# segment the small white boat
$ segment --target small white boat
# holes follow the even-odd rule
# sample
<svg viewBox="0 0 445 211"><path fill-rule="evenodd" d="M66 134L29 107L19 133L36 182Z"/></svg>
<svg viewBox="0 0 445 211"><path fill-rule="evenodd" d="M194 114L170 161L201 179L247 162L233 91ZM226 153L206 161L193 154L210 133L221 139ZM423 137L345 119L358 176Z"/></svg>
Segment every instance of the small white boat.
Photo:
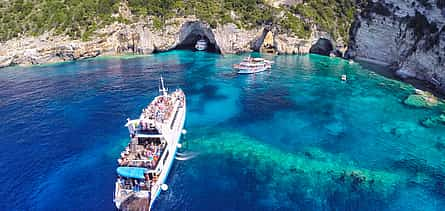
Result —
<svg viewBox="0 0 445 211"><path fill-rule="evenodd" d="M261 72L271 68L271 66L273 63L273 61L268 60L261 58L255 58L247 57L241 63L233 65L233 68L238 70L237 74L249 74Z"/></svg>
<svg viewBox="0 0 445 211"><path fill-rule="evenodd" d="M195 45L195 49L199 51L203 51L207 49L207 41L203 39L201 39L197 41Z"/></svg>

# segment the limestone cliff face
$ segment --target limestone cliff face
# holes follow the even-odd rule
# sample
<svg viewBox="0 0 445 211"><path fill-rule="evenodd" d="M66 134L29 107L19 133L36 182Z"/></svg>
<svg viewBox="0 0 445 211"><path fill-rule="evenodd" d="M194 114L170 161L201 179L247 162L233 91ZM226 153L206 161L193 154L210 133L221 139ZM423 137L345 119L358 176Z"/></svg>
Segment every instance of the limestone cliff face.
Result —
<svg viewBox="0 0 445 211"><path fill-rule="evenodd" d="M90 41L74 40L66 36L54 36L49 32L37 37L26 37L10 40L0 45L0 67L15 65L30 65L83 59L103 55L118 55L130 53L139 54L146 54L184 48L192 48L198 39L206 38L212 51L224 54L257 51L265 47L264 38L269 35L267 46L272 53L287 54L302 54L309 53L314 46L319 47L317 41L322 38L333 44L337 43L332 40L329 34L313 28L313 33L309 39L303 39L283 33L274 26L259 27L252 29L242 29L231 23L211 28L210 25L190 16L189 18L175 18L167 21L163 29L155 28L150 18L131 24L115 23L97 31ZM323 50L328 54L335 49L331 48Z"/></svg>
<svg viewBox="0 0 445 211"><path fill-rule="evenodd" d="M220 48L222 53L231 53L248 52L252 51L253 44L261 35L262 30L258 29L248 30L243 29L239 29L235 24L227 24L222 26L219 26L214 30L215 38Z"/></svg>
<svg viewBox="0 0 445 211"><path fill-rule="evenodd" d="M18 64L22 65L39 64L82 59L93 57L100 55L116 55L128 53L147 54L151 53L156 50L168 50L175 43L179 29L170 25L164 30L153 30L150 26L149 21L128 25L116 23L98 31L96 36L89 41L74 40L64 36L53 36L49 33L36 37L28 37L10 40L0 45L0 67Z"/></svg>
<svg viewBox="0 0 445 211"><path fill-rule="evenodd" d="M430 82L445 92L445 71L444 67L445 59L445 33L444 29L445 21L445 10L443 1L424 1L416 0L410 1L388 0L381 0L379 1L371 1L362 8L351 30L351 38L347 56L354 58L369 60L386 64L391 65L399 76L404 77L412 77Z"/></svg>
<svg viewBox="0 0 445 211"><path fill-rule="evenodd" d="M168 21L165 27L161 29L155 29L149 20L141 21L130 25L116 23L97 31L97 35L89 41L73 40L66 36L53 36L49 33L36 37L27 37L10 40L0 45L0 67L8 66L17 64L26 65L48 63L73 60L78 60L93 57L100 55L118 55L127 53L148 54L155 52L170 50L184 44L194 44L198 36L204 36L208 38L210 43L217 46L219 52L224 53L234 53L251 51L252 42L257 39L260 29L250 30L245 30L237 28L235 24L226 24L213 29L207 24L193 18L176 18Z"/></svg>

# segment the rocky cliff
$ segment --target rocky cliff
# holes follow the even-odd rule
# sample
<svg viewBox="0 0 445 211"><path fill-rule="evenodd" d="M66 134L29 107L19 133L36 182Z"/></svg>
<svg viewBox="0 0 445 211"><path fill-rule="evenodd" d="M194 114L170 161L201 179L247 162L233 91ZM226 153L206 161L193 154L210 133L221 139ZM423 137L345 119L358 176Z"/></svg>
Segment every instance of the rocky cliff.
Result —
<svg viewBox="0 0 445 211"><path fill-rule="evenodd" d="M248 0L224 0L220 1L204 0L184 0L140 1L114 0L88 1L69 1L64 4L52 0L31 1L11 0L0 6L0 67L18 64L22 65L37 64L81 59L102 55L116 55L129 53L146 54L174 49L192 49L198 39L206 39L209 45L208 50L222 54L255 51L284 54L318 53L328 55L333 52L341 56L346 48L347 32L353 17L354 7L353 0L314 0L307 2L299 0L291 1L265 0L256 1Z"/></svg>
<svg viewBox="0 0 445 211"><path fill-rule="evenodd" d="M352 27L350 33L350 43L347 56L352 58L368 60L389 65L393 68L396 74L403 78L414 78L427 81L435 86L443 92L445 92L445 71L444 67L445 59L445 33L444 29L445 21L445 1L441 0L415 0L411 1L389 0L382 0L378 1L370 1L360 5L360 10Z"/></svg>
<svg viewBox="0 0 445 211"><path fill-rule="evenodd" d="M211 28L209 24L193 18L174 18L168 21L162 29L156 29L149 18L132 24L115 23L96 31L96 35L89 41L74 40L67 36L53 36L50 32L36 37L31 36L11 39L0 45L0 67L8 66L17 64L22 65L40 64L83 59L103 55L117 55L129 53L144 54L166 51L177 48L191 48L199 38L206 38L214 51L222 54L258 51L263 44L266 34L273 34L273 43L272 48L281 54L298 54L309 53L312 47L317 45L317 41L321 38L331 39L330 34L315 29L309 38L303 39L284 33L279 33L277 29L272 27L258 27L250 30L241 29L234 24L230 23ZM328 55L333 49L325 50Z"/></svg>

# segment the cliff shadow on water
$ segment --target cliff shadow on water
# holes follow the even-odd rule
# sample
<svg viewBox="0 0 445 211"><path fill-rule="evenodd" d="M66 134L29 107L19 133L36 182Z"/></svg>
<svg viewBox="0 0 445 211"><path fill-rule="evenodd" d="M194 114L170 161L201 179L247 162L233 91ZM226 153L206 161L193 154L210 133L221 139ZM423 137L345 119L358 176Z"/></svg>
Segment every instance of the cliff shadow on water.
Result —
<svg viewBox="0 0 445 211"><path fill-rule="evenodd" d="M432 84L425 81L414 78L402 78L396 74L393 67L389 65L379 64L366 61L362 60L359 60L360 65L369 70L373 72L388 78L395 80L404 82L409 84L418 89L430 92L436 96L440 98L445 99L445 94L443 93L439 90Z"/></svg>
<svg viewBox="0 0 445 211"><path fill-rule="evenodd" d="M212 31L209 25L199 21L191 21L183 24L180 30L177 44L171 49L174 50L178 49L185 50L189 50L196 51L195 46L198 40L205 40L207 44L207 47L205 51L213 53L221 53L220 49L215 39L215 36Z"/></svg>

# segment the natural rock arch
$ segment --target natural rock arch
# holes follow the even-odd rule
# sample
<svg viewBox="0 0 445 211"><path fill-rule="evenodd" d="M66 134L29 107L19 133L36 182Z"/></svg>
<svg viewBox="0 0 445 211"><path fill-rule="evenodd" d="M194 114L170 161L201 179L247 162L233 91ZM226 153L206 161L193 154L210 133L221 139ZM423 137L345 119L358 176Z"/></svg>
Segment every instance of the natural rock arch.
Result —
<svg viewBox="0 0 445 211"><path fill-rule="evenodd" d="M272 54L276 53L276 48L274 38L274 34L270 28L264 28L261 33L261 35L256 38L256 39L252 41L251 46L251 48L253 51L265 53L272 53Z"/></svg>
<svg viewBox="0 0 445 211"><path fill-rule="evenodd" d="M309 51L311 53L323 55L329 56L330 54L334 49L334 45L331 41L331 40L324 38L319 38L316 43L312 45Z"/></svg>
<svg viewBox="0 0 445 211"><path fill-rule="evenodd" d="M178 40L176 44L172 49L187 49L194 50L196 42L200 39L205 39L208 44L207 51L210 52L221 53L220 49L215 39L215 36L211 29L209 25L199 21L190 21L184 23L181 27L179 34Z"/></svg>

